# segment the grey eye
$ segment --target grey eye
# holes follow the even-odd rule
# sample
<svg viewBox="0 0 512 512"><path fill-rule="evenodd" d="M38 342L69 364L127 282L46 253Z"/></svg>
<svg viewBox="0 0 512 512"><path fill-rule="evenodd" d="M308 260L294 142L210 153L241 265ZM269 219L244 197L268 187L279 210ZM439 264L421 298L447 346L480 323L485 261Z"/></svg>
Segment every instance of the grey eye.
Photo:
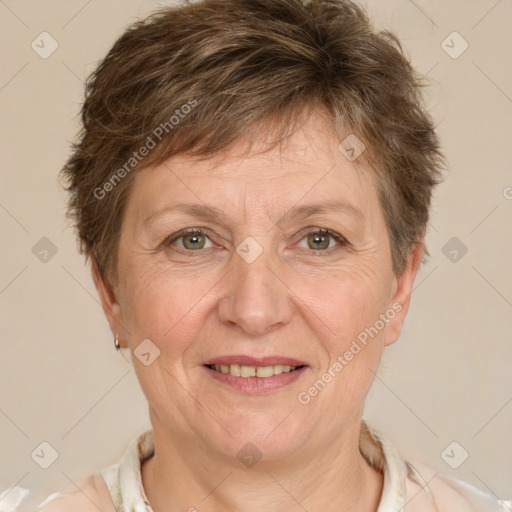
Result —
<svg viewBox="0 0 512 512"><path fill-rule="evenodd" d="M211 245L212 244L207 235L201 231L194 231L188 232L186 233L182 233L169 242L172 243L176 243L179 248L189 251L193 251L211 247L213 245L207 246L208 241Z"/></svg>
<svg viewBox="0 0 512 512"><path fill-rule="evenodd" d="M307 245L306 246L302 245L301 247L312 250L316 251L320 251L329 249L336 245L336 242L341 243L340 237L335 234L325 230L316 230L306 234L306 236L301 240L301 244L304 240Z"/></svg>

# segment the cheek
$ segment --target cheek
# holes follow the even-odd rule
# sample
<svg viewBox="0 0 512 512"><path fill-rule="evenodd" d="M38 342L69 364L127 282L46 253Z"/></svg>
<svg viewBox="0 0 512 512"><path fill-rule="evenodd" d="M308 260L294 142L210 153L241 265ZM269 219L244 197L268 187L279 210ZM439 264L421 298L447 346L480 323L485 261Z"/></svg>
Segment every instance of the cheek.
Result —
<svg viewBox="0 0 512 512"><path fill-rule="evenodd" d="M320 328L318 332L325 333L324 339L331 345L342 350L346 342L355 337L364 329L373 325L388 306L391 283L390 276L373 261L374 265L348 265L343 268L310 272L295 281L290 287L305 306L304 311L310 310L309 319Z"/></svg>
<svg viewBox="0 0 512 512"><path fill-rule="evenodd" d="M183 327L196 315L194 308L197 308L202 294L193 281L180 278L175 275L166 274L156 270L147 271L142 273L132 269L131 274L126 276L125 302L123 304L123 315L129 332L128 337L133 346L139 342L139 338L149 338L158 346L163 345L165 339L171 337L177 341L186 339L183 335ZM173 348L179 349L179 345Z"/></svg>
<svg viewBox="0 0 512 512"><path fill-rule="evenodd" d="M199 276L198 270L171 270L149 265L141 269L132 268L130 274L126 275L125 302L122 307L124 320L128 330L128 340L132 350L144 339L149 338L160 350L159 366L163 366L178 377L186 372L187 368L197 365L198 351L201 347L201 340L218 338L218 334L209 335L207 331L212 324L207 320L213 316L218 299L217 289L222 288L222 279L226 272L202 271Z"/></svg>
<svg viewBox="0 0 512 512"><path fill-rule="evenodd" d="M331 425L334 432L339 426L339 421L363 404L377 372L384 345L385 327L379 317L386 309L384 289L378 291L374 288L363 287L354 282L341 282L333 291L327 300L317 302L318 306L314 316L323 320L316 320L317 327L313 327L324 354L321 366L302 389L298 399L301 404L307 403L309 407L327 412L332 419ZM330 324L328 329L323 328L323 335L319 334L325 322Z"/></svg>
<svg viewBox="0 0 512 512"><path fill-rule="evenodd" d="M374 378L383 349L384 334L387 324L381 317L387 311L391 282L384 272L368 270L367 266L358 268L354 266L342 272L333 272L323 278L319 275L311 275L303 280L301 286L294 289L308 307L303 309L307 317L307 321L315 333L324 353L321 366L311 383L311 396L322 395L319 403L330 403L337 412L349 410L353 404L363 401ZM324 393L323 383L315 384L319 378L326 384Z"/></svg>

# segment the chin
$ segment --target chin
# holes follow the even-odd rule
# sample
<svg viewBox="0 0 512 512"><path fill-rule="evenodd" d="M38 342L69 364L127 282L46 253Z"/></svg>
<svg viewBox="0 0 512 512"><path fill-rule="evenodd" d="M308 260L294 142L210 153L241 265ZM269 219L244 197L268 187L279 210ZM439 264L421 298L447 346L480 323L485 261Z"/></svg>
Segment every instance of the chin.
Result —
<svg viewBox="0 0 512 512"><path fill-rule="evenodd" d="M239 460L247 452L253 451L267 461L282 459L294 453L305 444L312 434L311 430L303 418L291 408L265 413L261 411L250 411L230 416L228 423L221 423L227 426L225 432L217 423L205 432L208 444L232 459L234 454Z"/></svg>

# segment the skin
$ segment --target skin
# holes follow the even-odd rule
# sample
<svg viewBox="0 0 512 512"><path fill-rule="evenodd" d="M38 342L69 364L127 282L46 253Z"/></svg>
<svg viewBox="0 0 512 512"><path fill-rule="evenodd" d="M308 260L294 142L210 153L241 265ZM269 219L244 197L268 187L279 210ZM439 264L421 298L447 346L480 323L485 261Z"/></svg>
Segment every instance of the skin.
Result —
<svg viewBox="0 0 512 512"><path fill-rule="evenodd" d="M143 486L155 512L191 510L208 511L295 511L338 510L376 511L382 490L383 475L369 466L357 448L364 401L376 373L383 349L398 339L409 304L413 284L422 256L423 244L414 245L403 274L393 274L389 239L372 172L358 161L351 162L337 149L340 141L318 114L280 145L268 152L262 139L248 156L238 146L202 163L183 154L137 172L124 215L120 239L116 285L108 286L93 265L93 277L113 333L118 333L121 346L134 350L144 339L150 339L161 353L148 367L133 356L135 370L148 402L157 453L142 466ZM303 360L308 366L292 384L266 394L250 396L214 380L203 365L209 358L240 353L257 357L278 355ZM394 306L402 307L352 360L307 404L298 402L298 394L307 390L346 352L358 335ZM292 207L330 200L349 202L360 214L342 210L277 223ZM178 203L206 204L220 209L224 217L208 220L170 211L143 222L153 213ZM264 252L250 265L235 250L246 237L254 237ZM262 459L250 469L242 465L236 454L249 441L262 453ZM314 233L321 227L344 236L346 244L329 237L328 248L314 246ZM186 228L202 228L207 235L189 248L193 235L164 244L164 240Z"/></svg>

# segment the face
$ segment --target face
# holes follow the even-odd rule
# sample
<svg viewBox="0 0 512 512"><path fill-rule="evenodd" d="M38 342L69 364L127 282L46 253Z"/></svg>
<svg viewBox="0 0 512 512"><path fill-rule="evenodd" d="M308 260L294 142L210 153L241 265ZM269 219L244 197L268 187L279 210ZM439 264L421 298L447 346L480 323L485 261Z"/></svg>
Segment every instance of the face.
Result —
<svg viewBox="0 0 512 512"><path fill-rule="evenodd" d="M319 118L313 118L290 138L284 147L248 155L234 149L217 158L202 162L179 155L158 166L137 170L123 219L118 256L118 283L110 291L95 272L95 280L113 330L119 333L121 344L146 353L144 363L132 356L143 391L149 403L153 426L177 438L194 438L218 453L232 456L249 440L269 457L281 457L301 449L318 449L329 442L354 418L360 419L365 398L377 370L383 348L397 339L408 305L409 295L420 258L417 249L402 275L394 276L388 235L372 172L357 161L349 161L338 149L339 141Z"/></svg>

